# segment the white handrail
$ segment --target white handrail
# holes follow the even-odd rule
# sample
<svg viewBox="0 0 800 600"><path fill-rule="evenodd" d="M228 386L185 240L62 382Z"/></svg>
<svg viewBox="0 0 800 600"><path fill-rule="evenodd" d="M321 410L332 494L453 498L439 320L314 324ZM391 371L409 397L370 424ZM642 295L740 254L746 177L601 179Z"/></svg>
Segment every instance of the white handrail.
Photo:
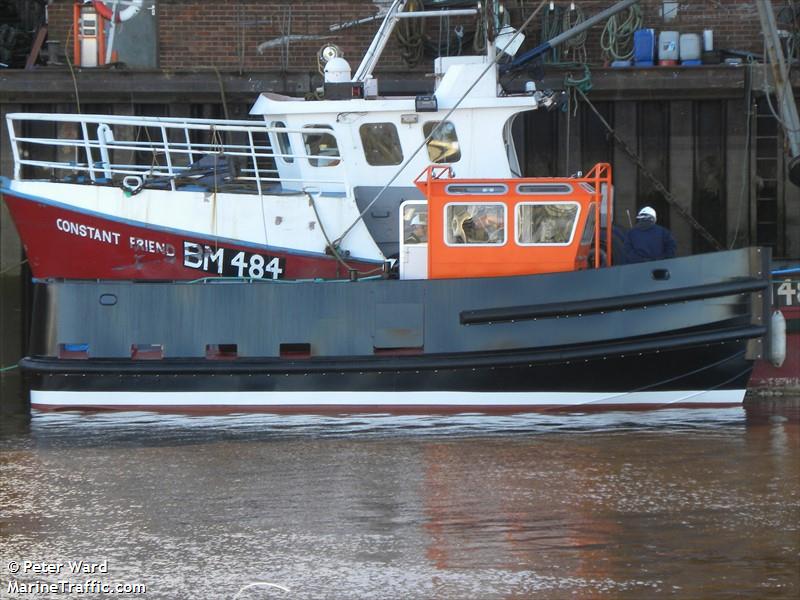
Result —
<svg viewBox="0 0 800 600"><path fill-rule="evenodd" d="M137 175L146 178L168 178L169 188L176 190L182 174L199 161L202 155L218 154L240 158L236 182L252 184L253 193L263 194L263 184L287 183L307 185L328 184L348 190L343 168L333 172L320 169L318 177L281 177L277 158L288 160L303 159L320 166L344 160L341 155L318 154L298 153L276 152L273 143L277 134L334 135L328 127L272 127L261 121L199 119L36 113L11 113L6 115L14 164L14 177L21 180L23 166L73 173L86 173L91 182L98 183L98 171L104 178L100 183L112 183L116 176ZM17 134L15 125L27 122L49 122L54 125L74 123L78 126L75 138L51 138ZM29 158L37 147L72 148L76 150L75 160ZM133 160L114 162L112 153L126 152ZM192 138L199 134L202 140L193 143ZM140 139L143 131L147 136L147 140ZM66 154L62 151L55 154L62 156ZM325 175L335 175L335 180Z"/></svg>

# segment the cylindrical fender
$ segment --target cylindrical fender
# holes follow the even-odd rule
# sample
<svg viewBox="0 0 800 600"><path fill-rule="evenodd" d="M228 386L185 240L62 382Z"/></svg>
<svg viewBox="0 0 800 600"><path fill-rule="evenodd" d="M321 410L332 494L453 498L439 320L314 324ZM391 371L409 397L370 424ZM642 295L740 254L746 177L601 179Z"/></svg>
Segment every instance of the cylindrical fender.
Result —
<svg viewBox="0 0 800 600"><path fill-rule="evenodd" d="M785 318L779 310L775 310L772 315L771 319L770 334L770 348L771 350L769 358L770 362L776 367L780 367L783 363L786 357L786 323Z"/></svg>
<svg viewBox="0 0 800 600"><path fill-rule="evenodd" d="M128 20L137 15L142 7L143 0L129 0L124 7L122 5L116 14L116 22L120 22ZM98 14L107 20L111 20L113 16L113 6L109 6L104 1L94 0L93 4Z"/></svg>

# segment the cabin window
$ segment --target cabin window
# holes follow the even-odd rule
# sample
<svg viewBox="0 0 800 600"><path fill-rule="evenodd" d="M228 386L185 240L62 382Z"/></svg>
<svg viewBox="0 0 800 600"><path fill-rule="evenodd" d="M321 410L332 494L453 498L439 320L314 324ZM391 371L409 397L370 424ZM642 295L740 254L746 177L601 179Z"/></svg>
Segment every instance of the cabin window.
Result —
<svg viewBox="0 0 800 600"><path fill-rule="evenodd" d="M332 133L322 131L311 133L304 133L303 135L306 153L309 157L309 164L314 167L331 167L339 164L341 160L326 157L339 157L340 155L336 139ZM306 128L311 129L332 129L327 125L307 125Z"/></svg>
<svg viewBox="0 0 800 600"><path fill-rule="evenodd" d="M578 203L521 203L517 205L517 243L521 245L569 245L572 241L579 211Z"/></svg>
<svg viewBox="0 0 800 600"><path fill-rule="evenodd" d="M402 216L403 220L403 232L405 244L422 244L427 243L428 239L428 209L427 204L419 203L414 203L404 207Z"/></svg>
<svg viewBox="0 0 800 600"><path fill-rule="evenodd" d="M447 245L503 245L506 241L506 205L499 203L450 203L445 206L445 238Z"/></svg>
<svg viewBox="0 0 800 600"><path fill-rule="evenodd" d="M369 165L376 166L399 165L403 160L403 153L396 127L391 123L368 123L361 126L359 130L365 156Z"/></svg>
<svg viewBox="0 0 800 600"><path fill-rule="evenodd" d="M459 144L454 125L449 121L430 121L423 124L423 133L426 139L433 133L433 136L427 141L427 147L429 158L432 163L453 163L459 161L461 157ZM441 122L441 127L437 127Z"/></svg>
<svg viewBox="0 0 800 600"><path fill-rule="evenodd" d="M595 213L595 204L593 203L589 205L589 211L582 237L581 238L581 245L585 245L591 243L594 237L595 229L595 220L596 222Z"/></svg>
<svg viewBox="0 0 800 600"><path fill-rule="evenodd" d="M281 158L286 163L291 164L294 162L294 158L288 133L285 131L279 131L275 133L278 143ZM285 128L286 126L284 122L277 121L272 123L272 127L277 128Z"/></svg>

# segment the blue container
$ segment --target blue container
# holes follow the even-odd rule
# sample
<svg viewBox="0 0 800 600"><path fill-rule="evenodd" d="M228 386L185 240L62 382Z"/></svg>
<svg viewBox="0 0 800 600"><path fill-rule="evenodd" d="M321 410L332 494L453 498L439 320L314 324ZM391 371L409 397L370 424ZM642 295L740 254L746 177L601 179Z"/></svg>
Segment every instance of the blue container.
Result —
<svg viewBox="0 0 800 600"><path fill-rule="evenodd" d="M634 32L634 63L638 65L652 65L655 58L655 35L653 29L641 29Z"/></svg>

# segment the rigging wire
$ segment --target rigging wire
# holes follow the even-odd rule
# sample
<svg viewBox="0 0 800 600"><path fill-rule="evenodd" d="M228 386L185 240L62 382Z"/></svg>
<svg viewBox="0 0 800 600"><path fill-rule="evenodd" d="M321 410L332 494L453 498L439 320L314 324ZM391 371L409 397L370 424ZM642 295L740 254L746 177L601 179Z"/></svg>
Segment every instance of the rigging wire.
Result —
<svg viewBox="0 0 800 600"><path fill-rule="evenodd" d="M751 130L753 111L752 86L753 68L754 62L751 58L747 63L745 98L745 117L746 121L745 130L744 151L745 161L749 162L750 158L751 136ZM745 206L745 194L747 186L749 170L747 167L742 170L742 181L739 198L739 204L736 210L736 223L730 244L728 249L733 249L737 241L741 226L743 210Z"/></svg>
<svg viewBox="0 0 800 600"><path fill-rule="evenodd" d="M652 183L654 187L679 215L685 219L699 234L717 250L723 250L724 246L688 211L678 202L674 196L656 176L646 168L640 155L627 144L602 115L590 100L586 94L580 87L575 87L578 93L619 146L634 162L642 174Z"/></svg>
<svg viewBox="0 0 800 600"><path fill-rule="evenodd" d="M69 52L67 51L64 55L70 72L74 88L76 101L77 112L79 115L82 114L81 109L80 98L76 76L73 67L72 62L69 57ZM67 40L65 44L65 48L69 47L70 38L72 34L72 29L70 29L67 35Z"/></svg>
<svg viewBox="0 0 800 600"><path fill-rule="evenodd" d="M364 272L356 270L343 259L336 243L331 241L327 233L317 208L313 195L309 191L303 190L306 195L315 215L326 243L326 246L331 252L337 261L349 272L355 271L359 276L369 276L384 271L382 266L373 270Z"/></svg>

